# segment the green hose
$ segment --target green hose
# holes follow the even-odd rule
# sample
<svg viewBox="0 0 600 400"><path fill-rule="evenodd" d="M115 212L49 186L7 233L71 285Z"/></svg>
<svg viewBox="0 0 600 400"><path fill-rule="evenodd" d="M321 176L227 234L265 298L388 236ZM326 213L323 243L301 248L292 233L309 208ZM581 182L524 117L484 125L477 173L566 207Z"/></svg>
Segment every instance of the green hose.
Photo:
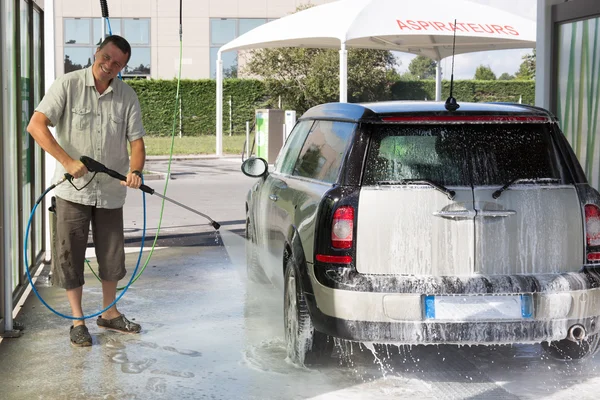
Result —
<svg viewBox="0 0 600 400"><path fill-rule="evenodd" d="M180 82L181 83L182 57L182 38L181 19L180 21L180 43L179 62L175 108L173 119L173 125L171 143L168 166L167 175L163 192L163 196L165 196L169 182L174 144L174 141L178 114L179 110ZM162 201L159 221L157 231L149 255L140 271L129 284L135 283L145 270L154 252L162 223L165 201L164 197ZM86 259L86 263L96 278L100 281L100 277L96 273L91 266L89 260ZM118 287L117 290L122 290L126 287Z"/></svg>

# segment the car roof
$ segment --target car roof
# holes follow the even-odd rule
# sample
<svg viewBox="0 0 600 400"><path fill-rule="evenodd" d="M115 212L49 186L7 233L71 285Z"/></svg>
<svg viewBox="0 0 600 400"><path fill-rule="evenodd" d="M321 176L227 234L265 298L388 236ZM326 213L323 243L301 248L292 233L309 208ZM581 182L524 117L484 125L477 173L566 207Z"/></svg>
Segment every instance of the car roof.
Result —
<svg viewBox="0 0 600 400"><path fill-rule="evenodd" d="M328 103L316 106L310 109L299 118L302 119L317 119L342 120L359 122L379 122L383 117L396 116L473 116L477 115L520 116L532 116L545 117L555 120L554 116L546 110L538 107L514 103L477 103L459 102L460 108L455 111L447 111L443 102L423 101L389 101L385 102L359 103Z"/></svg>

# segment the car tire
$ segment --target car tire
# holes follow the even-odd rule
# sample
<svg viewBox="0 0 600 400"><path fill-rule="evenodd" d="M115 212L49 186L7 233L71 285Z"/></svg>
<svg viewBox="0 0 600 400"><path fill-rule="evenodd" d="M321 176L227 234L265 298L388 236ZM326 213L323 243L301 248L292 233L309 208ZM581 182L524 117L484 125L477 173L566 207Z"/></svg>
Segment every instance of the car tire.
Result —
<svg viewBox="0 0 600 400"><path fill-rule="evenodd" d="M247 216L246 223L246 240L245 244L246 262L248 280L255 283L265 284L270 282L258 261L257 246L254 233L254 228L249 216Z"/></svg>
<svg viewBox="0 0 600 400"><path fill-rule="evenodd" d="M558 341L547 342L543 342L542 346L549 355L556 359L568 361L582 359L590 357L596 354L600 348L600 334L595 334L589 336L580 342L576 342L566 339Z"/></svg>
<svg viewBox="0 0 600 400"><path fill-rule="evenodd" d="M333 340L326 334L316 331L311 319L303 290L300 281L297 269L291 256L286 265L284 293L284 320L285 338L288 358L296 365L305 366L317 364L325 360L326 357L331 356L333 348Z"/></svg>

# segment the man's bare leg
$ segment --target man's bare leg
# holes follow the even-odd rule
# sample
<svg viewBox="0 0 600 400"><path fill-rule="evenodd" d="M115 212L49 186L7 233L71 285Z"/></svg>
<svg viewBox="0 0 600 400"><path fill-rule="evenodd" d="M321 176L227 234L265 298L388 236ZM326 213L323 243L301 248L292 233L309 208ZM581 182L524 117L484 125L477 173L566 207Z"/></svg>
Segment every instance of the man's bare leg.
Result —
<svg viewBox="0 0 600 400"><path fill-rule="evenodd" d="M107 307L115 300L116 296L118 281L110 281L102 280L103 302L103 309ZM117 309L116 304L107 310L102 314L102 318L109 320L117 317L121 315Z"/></svg>
<svg viewBox="0 0 600 400"><path fill-rule="evenodd" d="M83 286L73 289L66 289L68 299L72 312L72 317L83 317L82 304L82 294ZM74 326L85 325L85 321L82 319L78 320L72 320Z"/></svg>

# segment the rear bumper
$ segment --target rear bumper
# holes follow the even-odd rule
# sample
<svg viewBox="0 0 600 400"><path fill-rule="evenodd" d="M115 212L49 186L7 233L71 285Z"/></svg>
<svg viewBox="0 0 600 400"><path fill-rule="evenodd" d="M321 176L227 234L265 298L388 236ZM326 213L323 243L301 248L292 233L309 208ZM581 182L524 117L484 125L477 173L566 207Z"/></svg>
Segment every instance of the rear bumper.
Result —
<svg viewBox="0 0 600 400"><path fill-rule="evenodd" d="M576 324L581 324L589 336L599 332L597 321L600 314L600 275L594 271L585 270L581 272L556 275L500 277L444 278L433 280L428 278L400 277L387 277L369 277L337 269L321 270L315 275L315 268L309 264L309 278L313 289L306 296L313 322L317 330L332 336L350 340L410 344L452 343L456 344L479 343L528 343L559 340L567 338L569 328ZM533 301L533 313L531 317L517 320L452 320L438 321L426 317L424 296L429 295L485 295L530 294Z"/></svg>

